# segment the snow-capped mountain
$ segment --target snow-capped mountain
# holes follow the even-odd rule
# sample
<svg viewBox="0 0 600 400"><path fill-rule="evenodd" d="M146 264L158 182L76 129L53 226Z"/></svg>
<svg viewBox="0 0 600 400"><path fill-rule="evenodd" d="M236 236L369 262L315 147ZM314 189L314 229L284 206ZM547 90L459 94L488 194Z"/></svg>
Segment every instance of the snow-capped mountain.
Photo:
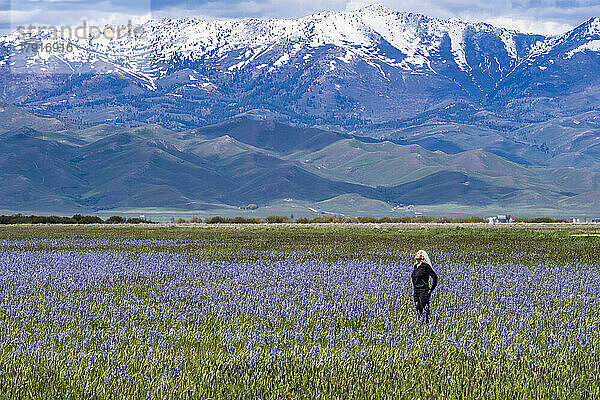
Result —
<svg viewBox="0 0 600 400"><path fill-rule="evenodd" d="M356 11L319 13L295 20L277 19L203 20L195 18L152 20L143 25L144 37L98 38L64 41L72 45L71 51L19 51L24 42L56 43L48 31L41 39L24 38L16 32L0 40L0 80L4 99L48 114L66 116L81 122L125 121L136 123L154 122L177 128L209 124L242 113L252 112L314 125L335 125L351 129L413 118L424 112L463 102L514 120L540 118L562 112L546 100L552 85L585 93L597 107L599 97L584 84L593 85L600 78L600 23L596 18L561 36L553 37L525 34L480 23L469 23L455 19L443 20L417 14L396 12L381 6L370 6ZM530 103L542 105L532 110Z"/></svg>
<svg viewBox="0 0 600 400"><path fill-rule="evenodd" d="M600 18L593 18L564 34L547 38L533 46L528 56L506 77L499 82L497 90L489 95L499 104L508 106L508 112L518 112L523 121L540 121L552 116L567 116L587 111L600 109Z"/></svg>
<svg viewBox="0 0 600 400"><path fill-rule="evenodd" d="M308 53L325 46L334 46L346 52L339 60L347 64L358 59L371 62L375 68L382 64L408 71L433 70L431 64L449 47L452 62L461 70L467 72L473 69L467 58L469 39L466 35L493 36L501 42L503 49L498 49L505 66L498 60L494 66L487 65L482 68L509 69L527 51L518 40L521 34L485 24L472 24L453 19L445 21L416 14L395 12L381 6L370 6L355 12L332 12L320 13L296 20L264 20L256 19L208 21L191 18L180 19L152 20L143 25L143 39L126 34L118 40L101 36L92 40L73 40L75 51L62 53L59 60L73 69L109 63L114 67L146 79L151 86L155 86L155 81L169 73L174 62L218 60L220 66L229 71L242 69L249 66L264 68L271 72L289 62L300 53ZM28 67L52 65L52 54L41 53L29 59ZM4 43L15 45L20 42L16 33L5 38ZM46 32L44 36L48 39L52 32ZM309 57L303 58L307 64Z"/></svg>

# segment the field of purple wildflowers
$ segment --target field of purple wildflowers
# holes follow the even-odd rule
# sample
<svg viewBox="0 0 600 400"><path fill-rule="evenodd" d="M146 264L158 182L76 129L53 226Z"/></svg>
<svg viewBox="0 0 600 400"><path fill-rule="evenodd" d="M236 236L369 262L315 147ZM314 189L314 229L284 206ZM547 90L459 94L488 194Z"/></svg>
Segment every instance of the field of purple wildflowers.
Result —
<svg viewBox="0 0 600 400"><path fill-rule="evenodd" d="M419 232L352 230L256 230L245 232L223 229L197 230L90 230L33 228L29 231L0 229L0 398L31 398L418 398L600 398L600 239L575 237L559 232L477 233L467 230ZM441 281L432 298L432 317L429 325L418 319L412 303L411 288L412 253L420 248L428 250Z"/></svg>

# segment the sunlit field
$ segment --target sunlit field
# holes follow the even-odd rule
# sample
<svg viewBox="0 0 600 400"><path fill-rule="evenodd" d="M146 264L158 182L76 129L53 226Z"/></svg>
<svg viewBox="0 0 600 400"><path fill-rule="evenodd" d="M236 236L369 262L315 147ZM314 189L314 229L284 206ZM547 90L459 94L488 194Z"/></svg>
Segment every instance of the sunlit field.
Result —
<svg viewBox="0 0 600 400"><path fill-rule="evenodd" d="M170 228L31 227L0 227L0 397L12 399L31 398L275 398L542 398L600 398L600 237L573 236L570 230L451 229L343 228ZM432 298L432 315L429 325L418 320L412 301L412 253L421 248L428 250L441 281Z"/></svg>

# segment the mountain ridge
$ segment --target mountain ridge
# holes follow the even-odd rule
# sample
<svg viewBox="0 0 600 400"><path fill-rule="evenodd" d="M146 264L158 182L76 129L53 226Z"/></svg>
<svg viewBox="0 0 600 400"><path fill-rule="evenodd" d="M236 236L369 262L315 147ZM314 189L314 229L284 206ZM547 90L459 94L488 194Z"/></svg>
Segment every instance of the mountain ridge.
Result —
<svg viewBox="0 0 600 400"><path fill-rule="evenodd" d="M481 149L462 152L454 155L429 151L416 144L400 145L387 141L366 141L317 129L288 126L276 121L259 121L238 118L215 126L177 133L155 126L132 128L109 126L44 133L28 127L17 128L0 134L0 183L4 186L0 209L17 211L34 209L51 212L99 212L116 209L166 208L183 210L238 209L252 203L265 208L274 203L318 205L339 204L345 199L364 208L368 203L377 210L387 207L390 211L409 204L436 206L459 204L481 207L491 206L536 206L559 209L561 205L584 209L593 205L600 189L600 173L584 169L528 167L510 161ZM287 142L282 139L286 137L294 138Z"/></svg>
<svg viewBox="0 0 600 400"><path fill-rule="evenodd" d="M575 52L570 58L591 57L596 60L595 43L600 37L594 18L567 33L554 37L521 33L483 23L464 22L455 18L445 20L414 13L401 13L376 5L354 11L319 13L297 19L204 20L195 18L152 20L143 25L148 34L145 40L126 37L117 39L71 40L75 50L56 56L50 53L23 53L14 50L24 42L14 33L0 39L0 82L5 97L20 106L49 115L60 115L79 123L124 122L132 124L156 123L179 130L212 124L258 108L280 115L287 122L365 130L372 124L413 117L461 100L504 115L505 120L528 121L558 111L539 109L535 113L513 99L523 74L532 74L528 65L547 50L573 51L590 42L589 49ZM23 91L23 81L34 74L43 90ZM515 80L507 79L517 72ZM560 43L569 44L562 50Z"/></svg>
<svg viewBox="0 0 600 400"><path fill-rule="evenodd" d="M600 165L600 18L592 18L562 35L548 36L522 33L482 23L437 19L414 13L401 13L376 5L354 11L320 13L294 20L200 20L191 18L147 22L147 39L73 40L72 54L17 51L24 39L12 34L0 39L0 126L1 184L8 189L3 204L17 209L26 205L82 210L165 206L184 209L243 206L253 202L262 206L290 198L313 204L356 197L392 207L421 200L423 204L440 205L434 194L444 192L443 202L474 205L537 205L545 207L592 207L597 201Z"/></svg>

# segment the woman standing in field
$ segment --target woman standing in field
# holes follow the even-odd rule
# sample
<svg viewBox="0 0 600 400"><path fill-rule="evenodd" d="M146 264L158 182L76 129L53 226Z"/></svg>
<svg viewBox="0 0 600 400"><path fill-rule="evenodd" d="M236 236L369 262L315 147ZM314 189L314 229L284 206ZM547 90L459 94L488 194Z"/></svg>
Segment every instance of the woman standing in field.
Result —
<svg viewBox="0 0 600 400"><path fill-rule="evenodd" d="M416 263L411 276L414 289L414 301L419 317L425 315L425 319L428 324L429 321L430 308L429 303L430 297L438 282L438 277L431 267L431 262L426 251L420 249L415 256ZM429 280L430 276L432 280L431 288L429 285Z"/></svg>

